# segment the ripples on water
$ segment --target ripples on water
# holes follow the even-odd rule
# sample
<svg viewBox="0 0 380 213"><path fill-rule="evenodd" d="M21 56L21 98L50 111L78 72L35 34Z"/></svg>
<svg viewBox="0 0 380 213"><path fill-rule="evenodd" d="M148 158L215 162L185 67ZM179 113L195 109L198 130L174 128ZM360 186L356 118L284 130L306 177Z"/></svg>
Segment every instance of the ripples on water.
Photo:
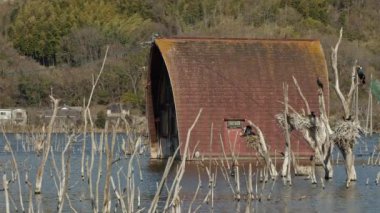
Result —
<svg viewBox="0 0 380 213"><path fill-rule="evenodd" d="M375 184L376 175L380 170L380 166L366 166L368 157L378 143L378 137L372 137L360 141L356 147L356 168L358 179L348 190L345 186L345 169L340 156L340 163L334 166L334 179L325 182L325 189L321 188L320 178L323 174L322 168L318 168L317 179L319 184L313 185L303 177L292 177L292 186L285 185L280 177L276 180L270 200L266 199L274 182L270 181L264 186L262 201L255 200L249 203L244 198L246 188L244 170L248 171L248 163L241 170L241 190L244 199L240 202L235 202L230 187L223 177L221 170L217 169L217 178L214 199L214 212L245 212L249 209L261 212L295 212L299 211L310 212L378 212L380 207L378 200L380 196L380 186ZM200 162L189 162L186 166L186 172L182 180L181 198L183 210L188 209L198 184L198 167L200 168L202 185L196 200L192 206L193 211L201 204L200 212L210 212L211 204L202 203L208 191L208 177ZM135 182L141 193L141 206L147 211L156 191L156 187L160 180L167 162L163 160L150 160L147 152L139 156L144 181L140 181L136 163ZM79 212L91 212L91 203L87 181L81 181L81 150L82 146L80 142L74 144L71 159L71 170L68 193L73 206ZM26 170L29 170L30 181L34 184L36 171L41 159L32 152L25 152L22 146L23 142L27 140L25 135L7 134L10 140L18 162L22 183L24 207L27 209L29 203L27 185L23 184ZM52 176L54 171L49 160L46 164L41 195L35 196L33 201L35 212L38 204L43 212L57 212L57 191ZM7 174L7 179L11 178L11 153L0 152L0 171ZM56 163L60 167L60 154L65 140L63 134L54 134L53 138ZM123 170L127 174L128 158L113 164L113 178L117 183L116 172L122 166ZM10 184L10 194L20 210L17 182ZM103 155L103 174L100 184L100 205L102 204L105 169L105 155ZM120 144L125 135L119 134L117 138L117 143L115 150L116 158L120 151ZM5 202L4 192L0 192L0 213L5 211ZM98 155L96 155L93 172L93 181L95 186L98 166ZM164 205L167 194L164 188L159 205L160 210ZM169 178L169 186L178 164L176 161ZM4 139L0 135L0 150L3 151L4 145ZM66 200L64 212L72 212ZM263 183L258 182L257 190L260 194ZM113 208L116 201L115 195L111 191ZM125 186L125 178L121 175L121 187ZM90 150L91 143L88 137L86 150ZM336 153L334 153L334 165L336 162ZM211 171L215 173L215 164ZM255 175L254 178L254 191L255 189ZM14 210L11 204L12 213Z"/></svg>

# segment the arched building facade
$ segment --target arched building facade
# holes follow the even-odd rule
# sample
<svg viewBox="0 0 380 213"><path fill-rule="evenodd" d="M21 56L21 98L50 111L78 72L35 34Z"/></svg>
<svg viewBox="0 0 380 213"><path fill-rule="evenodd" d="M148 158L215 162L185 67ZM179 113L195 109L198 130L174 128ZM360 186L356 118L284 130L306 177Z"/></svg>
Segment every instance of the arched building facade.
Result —
<svg viewBox="0 0 380 213"><path fill-rule="evenodd" d="M245 39L187 38L158 38L152 43L147 83L147 112L151 151L151 158L165 158L173 154L177 147L182 145L186 140L186 134L201 107L203 112L191 135L189 150L191 154L196 151L205 156L223 156L223 148L227 155L234 154L241 157L254 157L254 153L241 139L238 134L246 119L251 120L261 128L265 136L271 153L283 151L285 145L283 132L278 126L274 116L283 111L283 83L289 84L289 104L298 110L304 108L304 104L293 83L292 76L296 78L302 90L310 105L311 110L318 114L317 77L324 85L324 93L327 106L329 101L328 73L324 54L320 42L316 40L281 40ZM292 137L293 150L301 155L310 152L300 136L295 133ZM185 151L180 147L181 157Z"/></svg>

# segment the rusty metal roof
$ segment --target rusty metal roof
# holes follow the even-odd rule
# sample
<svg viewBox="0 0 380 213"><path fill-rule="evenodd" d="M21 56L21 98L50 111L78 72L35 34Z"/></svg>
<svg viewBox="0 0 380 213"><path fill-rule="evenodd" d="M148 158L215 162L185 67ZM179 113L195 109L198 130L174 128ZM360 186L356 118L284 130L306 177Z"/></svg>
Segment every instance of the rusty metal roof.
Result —
<svg viewBox="0 0 380 213"><path fill-rule="evenodd" d="M282 151L284 144L284 137L275 120L274 115L283 111L283 86L286 82L289 86L289 103L298 110L305 107L294 86L292 76L296 78L313 111L319 112L316 80L318 76L325 86L324 92L328 105L328 74L325 59L321 45L318 40L288 40L209 38L161 38L155 40L153 51L159 51L163 58L170 78L175 103L179 138L181 143L185 141L187 131L197 114L199 109L203 107L203 114L193 132L190 150L194 147L197 140L201 141L199 148L205 152L209 149L210 131L211 122L214 126L214 144L212 152L216 154L221 152L220 144L216 135L221 134L223 127L223 121L227 119L250 119L262 129L272 152L276 149ZM148 118L150 133L154 135L154 125L148 109ZM301 141L301 137L293 136L293 141ZM148 92L147 108L151 107L149 101L150 97ZM307 149L300 143L301 151ZM150 72L154 72L155 67L150 67Z"/></svg>

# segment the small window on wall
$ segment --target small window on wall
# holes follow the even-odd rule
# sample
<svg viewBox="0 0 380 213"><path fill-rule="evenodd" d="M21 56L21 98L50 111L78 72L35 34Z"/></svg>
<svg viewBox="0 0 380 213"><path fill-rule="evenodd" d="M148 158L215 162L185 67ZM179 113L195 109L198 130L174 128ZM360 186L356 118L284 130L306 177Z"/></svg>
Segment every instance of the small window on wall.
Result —
<svg viewBox="0 0 380 213"><path fill-rule="evenodd" d="M244 122L244 120L242 119L229 119L224 121L227 123L227 128L230 129L241 129Z"/></svg>

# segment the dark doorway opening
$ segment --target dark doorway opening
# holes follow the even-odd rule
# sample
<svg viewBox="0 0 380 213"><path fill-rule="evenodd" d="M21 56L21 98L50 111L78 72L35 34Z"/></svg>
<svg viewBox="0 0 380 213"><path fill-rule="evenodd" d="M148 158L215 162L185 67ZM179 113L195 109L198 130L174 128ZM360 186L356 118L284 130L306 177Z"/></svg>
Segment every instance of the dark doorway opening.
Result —
<svg viewBox="0 0 380 213"><path fill-rule="evenodd" d="M179 144L178 137L177 122L176 117L176 113L172 89L170 80L166 66L162 57L157 47L155 45L155 51L152 51L152 55L151 74L151 89L153 105L155 124L156 133L158 144L158 158L166 158L173 155Z"/></svg>

